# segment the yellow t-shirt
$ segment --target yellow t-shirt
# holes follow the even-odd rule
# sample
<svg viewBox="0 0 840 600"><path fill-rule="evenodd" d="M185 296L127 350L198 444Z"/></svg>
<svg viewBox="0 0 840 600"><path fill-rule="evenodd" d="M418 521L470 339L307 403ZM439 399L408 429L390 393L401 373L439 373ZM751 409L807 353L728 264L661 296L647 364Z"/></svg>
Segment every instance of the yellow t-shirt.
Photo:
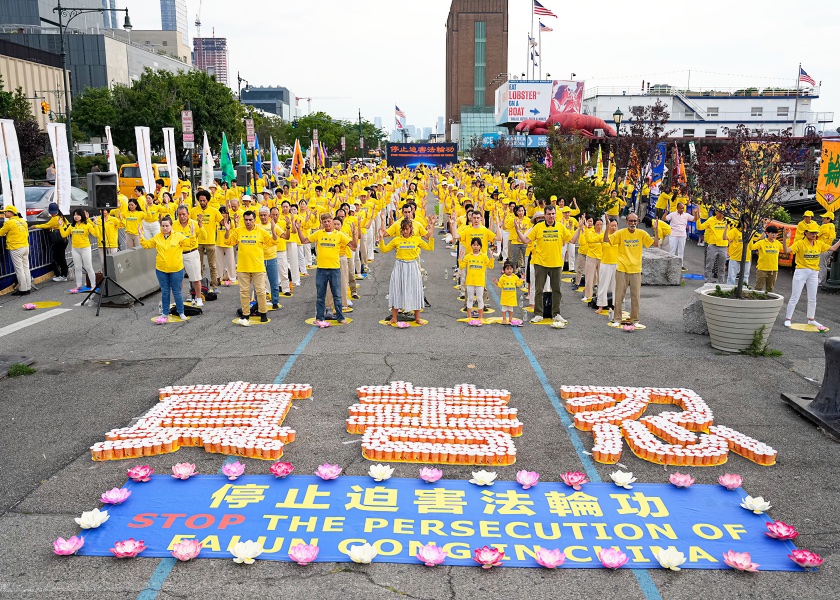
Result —
<svg viewBox="0 0 840 600"><path fill-rule="evenodd" d="M340 230L333 230L331 233L324 230L318 230L311 233L307 238L316 244L317 264L317 268L330 269L340 269L340 250L342 245L350 243L352 239Z"/></svg>
<svg viewBox="0 0 840 600"><path fill-rule="evenodd" d="M464 285L471 286L485 286L486 280L486 272L487 268L492 268L493 264L493 259L487 256L486 252L480 252L479 254L471 253L465 255L459 262L459 266L465 273Z"/></svg>
<svg viewBox="0 0 840 600"><path fill-rule="evenodd" d="M586 238L587 256L598 260L602 259L603 252L602 248L603 244L603 232L597 233L594 228L586 229Z"/></svg>
<svg viewBox="0 0 840 600"><path fill-rule="evenodd" d="M602 243L602 250L601 265L617 265L618 261L618 246L611 243Z"/></svg>
<svg viewBox="0 0 840 600"><path fill-rule="evenodd" d="M807 240L803 239L795 242L790 247L791 254L795 256L796 262L796 268L809 269L819 271L820 255L829 249L830 245L816 239L812 246Z"/></svg>
<svg viewBox="0 0 840 600"><path fill-rule="evenodd" d="M740 261L743 250L743 236L740 230L736 228L730 227L727 234L729 242L728 251L728 258L731 260Z"/></svg>
<svg viewBox="0 0 840 600"><path fill-rule="evenodd" d="M412 219L412 236L424 237L427 233L427 229L416 219ZM392 237L397 237L401 236L400 230L402 219L399 219L393 223L386 231L387 236Z"/></svg>
<svg viewBox="0 0 840 600"><path fill-rule="evenodd" d="M778 265L779 255L783 249L782 243L778 240L771 241L766 238L750 243L748 247L749 251L757 250L758 254L757 269L765 271L778 271Z"/></svg>
<svg viewBox="0 0 840 600"><path fill-rule="evenodd" d="M124 215L124 219L126 233L133 235L139 235L139 229L144 219L145 213L139 210L133 211L128 210L122 211L121 209L121 214Z"/></svg>
<svg viewBox="0 0 840 600"><path fill-rule="evenodd" d="M517 275L512 274L510 275L502 275L498 281L498 285L501 290L500 299L500 305L514 307L518 305L517 294L517 289L523 282Z"/></svg>
<svg viewBox="0 0 840 600"><path fill-rule="evenodd" d="M89 236L92 235L96 236L96 229L92 220L86 223L81 223L64 226L66 227L60 231L63 237L72 236L71 240L73 248L86 248L91 246Z"/></svg>
<svg viewBox="0 0 840 600"><path fill-rule="evenodd" d="M254 273L261 273L266 271L264 261L265 247L269 245L274 246L275 242L270 233L256 225L250 232L245 226L240 226L230 232L228 242L232 245L238 244L237 272Z"/></svg>
<svg viewBox="0 0 840 600"><path fill-rule="evenodd" d="M148 204L147 202L146 211L144 217L144 221L149 223L153 223L158 221L158 216L160 212L160 206L156 204Z"/></svg>
<svg viewBox="0 0 840 600"><path fill-rule="evenodd" d="M6 246L8 250L13 250L29 246L28 239L29 235L27 222L19 217L13 217L6 220L0 230L0 236L6 236ZM62 233L65 238L67 236Z"/></svg>
<svg viewBox="0 0 840 600"><path fill-rule="evenodd" d="M673 195L662 191L657 200L655 208L658 209L663 209L670 213L670 205Z"/></svg>
<svg viewBox="0 0 840 600"><path fill-rule="evenodd" d="M482 225L476 228L471 225L466 225L458 229L459 240L462 248L471 248L471 240L474 238L478 238L482 240L482 251L486 252L489 247L490 243L494 241L496 236L492 231Z"/></svg>
<svg viewBox="0 0 840 600"><path fill-rule="evenodd" d="M697 224L697 229L705 231L704 241L709 245L724 247L728 246L729 242L723 238L723 234L726 227L726 219L718 219L716 216L708 219L704 222Z"/></svg>
<svg viewBox="0 0 840 600"><path fill-rule="evenodd" d="M209 201L206 209L203 209L198 205L189 210L190 219L197 221L198 215L202 215L202 227L206 233L205 238L199 243L212 245L216 237L216 232L220 223L223 221L223 217L217 208L211 207Z"/></svg>
<svg viewBox="0 0 840 600"><path fill-rule="evenodd" d="M119 214L115 211L105 220L105 234L106 238L105 243L105 248L118 248L118 238L120 229L124 229L125 225L120 218L114 215L114 213ZM97 237L101 239L101 234L102 230L101 217L96 218L96 225Z"/></svg>
<svg viewBox="0 0 840 600"><path fill-rule="evenodd" d="M643 248L650 247L653 243L653 238L646 232L638 228L632 233L627 229L622 229L609 236L610 243L618 248L618 256L617 271L630 274L641 273L642 269L642 260Z"/></svg>
<svg viewBox="0 0 840 600"><path fill-rule="evenodd" d="M835 239L836 235L836 229L834 223L826 223L821 225L817 238L818 240L831 245Z"/></svg>
<svg viewBox="0 0 840 600"><path fill-rule="evenodd" d="M533 264L549 268L563 267L563 259L562 255L563 245L571 240L573 233L559 222L555 222L554 226L549 227L545 222L540 222L529 231L527 237L533 241L534 245L532 260Z"/></svg>
<svg viewBox="0 0 840 600"><path fill-rule="evenodd" d="M203 228L198 227L197 222L189 218L185 226L182 227L179 220L175 220L172 225L172 229L173 231L181 234L187 241L187 245L182 246L184 252L197 249L198 245L205 235ZM192 233L193 229L196 233Z"/></svg>
<svg viewBox="0 0 840 600"><path fill-rule="evenodd" d="M413 235L407 238L402 236L393 238L385 245L384 240L380 240L380 252L387 252L391 250L395 250L395 256L397 260L406 261L412 261L419 258L421 249L431 251L434 249L434 239L432 238L427 242L424 238Z"/></svg>
<svg viewBox="0 0 840 600"><path fill-rule="evenodd" d="M657 236L660 240L670 235L672 231L672 227L668 222L661 220L657 220L658 223L657 228L658 231Z"/></svg>
<svg viewBox="0 0 840 600"><path fill-rule="evenodd" d="M264 245L264 260L268 260L275 259L277 256L278 244L281 240L280 236L282 232L280 229L280 223L275 225L274 230L278 237L276 241L272 239L272 243ZM267 224L263 225L261 222L257 222L256 226L264 230L270 235L273 222L270 219Z"/></svg>
<svg viewBox="0 0 840 600"><path fill-rule="evenodd" d="M184 268L183 259L183 252L191 242L179 233L173 231L166 239L162 232L157 234L150 239L141 238L140 243L143 248L148 249L157 249L156 264L156 270L167 273L175 273Z"/></svg>

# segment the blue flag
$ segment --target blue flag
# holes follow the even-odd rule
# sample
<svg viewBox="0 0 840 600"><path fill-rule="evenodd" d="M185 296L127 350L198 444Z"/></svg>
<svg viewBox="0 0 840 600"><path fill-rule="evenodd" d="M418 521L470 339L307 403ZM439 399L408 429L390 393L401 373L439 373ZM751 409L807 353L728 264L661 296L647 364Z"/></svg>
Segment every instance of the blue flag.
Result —
<svg viewBox="0 0 840 600"><path fill-rule="evenodd" d="M271 169L272 173L275 177L279 179L278 171L280 165L279 160L273 140L273 137L270 137L270 153Z"/></svg>
<svg viewBox="0 0 840 600"><path fill-rule="evenodd" d="M255 134L255 138L253 155L254 163L254 171L257 178L261 178L263 175L262 166L262 162L260 156L260 149L257 135Z"/></svg>

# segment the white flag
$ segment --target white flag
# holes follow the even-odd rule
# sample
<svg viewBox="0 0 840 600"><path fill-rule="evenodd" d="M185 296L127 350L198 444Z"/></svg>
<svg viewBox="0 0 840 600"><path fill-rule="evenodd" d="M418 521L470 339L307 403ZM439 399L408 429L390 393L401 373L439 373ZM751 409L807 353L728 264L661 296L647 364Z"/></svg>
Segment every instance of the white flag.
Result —
<svg viewBox="0 0 840 600"><path fill-rule="evenodd" d="M66 133L66 125L62 123L47 123L47 132L50 139L56 172L55 185L55 200L63 214L69 215L71 202L71 178L68 147Z"/></svg>
<svg viewBox="0 0 840 600"><path fill-rule="evenodd" d="M175 132L174 128L163 128L164 146L166 159L170 175L170 194L174 197L177 190L179 180L177 164L177 154L175 142Z"/></svg>
<svg viewBox="0 0 840 600"><path fill-rule="evenodd" d="M214 163L206 131L205 130L203 140L202 159L201 182L201 186L209 190L210 185L214 179L214 175L213 171Z"/></svg>
<svg viewBox="0 0 840 600"><path fill-rule="evenodd" d="M116 154L112 139L111 130L110 126L106 126L105 129L106 133L107 147L108 171L114 173L118 173L118 169L116 161Z"/></svg>
<svg viewBox="0 0 840 600"><path fill-rule="evenodd" d="M150 131L148 127L135 126L135 130L137 147L137 155L139 168L144 189L146 193L151 193L155 187L154 175L151 162Z"/></svg>
<svg viewBox="0 0 840 600"><path fill-rule="evenodd" d="M26 208L21 161L17 136L13 119L0 119L0 181L2 185L4 197L3 204L13 204L23 217L26 213Z"/></svg>

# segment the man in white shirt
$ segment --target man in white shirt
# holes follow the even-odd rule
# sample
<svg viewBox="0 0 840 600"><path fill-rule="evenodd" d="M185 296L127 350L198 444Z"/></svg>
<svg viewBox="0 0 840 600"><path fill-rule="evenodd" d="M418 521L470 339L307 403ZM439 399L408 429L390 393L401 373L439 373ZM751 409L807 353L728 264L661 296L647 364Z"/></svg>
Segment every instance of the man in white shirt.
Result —
<svg viewBox="0 0 840 600"><path fill-rule="evenodd" d="M682 264L683 260L684 250L687 237L687 224L695 220L694 216L685 211L685 204L681 202L677 204L677 210L668 214L663 218L670 223L672 229L669 238L669 251L680 258Z"/></svg>

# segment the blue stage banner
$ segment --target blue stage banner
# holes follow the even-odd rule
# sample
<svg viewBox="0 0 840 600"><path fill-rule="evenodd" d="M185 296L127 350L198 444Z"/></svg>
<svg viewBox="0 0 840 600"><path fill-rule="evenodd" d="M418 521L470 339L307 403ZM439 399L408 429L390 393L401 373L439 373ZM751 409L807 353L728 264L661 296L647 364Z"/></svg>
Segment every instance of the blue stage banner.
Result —
<svg viewBox="0 0 840 600"><path fill-rule="evenodd" d="M498 140L503 138L512 146L516 148L526 148L531 149L540 148L544 148L548 146L548 135L519 135L511 136L494 132L482 134L481 143L483 148L490 147L495 145Z"/></svg>
<svg viewBox="0 0 840 600"><path fill-rule="evenodd" d="M421 165L432 166L443 166L458 163L458 143L388 143L386 150L386 161L388 166L399 168L404 167L415 168Z"/></svg>
<svg viewBox="0 0 840 600"><path fill-rule="evenodd" d="M148 548L139 556L168 558L172 545L186 538L202 541L201 557L232 558L228 548L241 541L261 541L265 549L260 559L288 561L288 548L301 542L320 546L319 562L349 562L348 547L367 542L378 548L377 562L420 564L415 556L421 546L431 542L450 553L444 564L474 566L473 550L486 544L505 551L504 566L537 567L534 557L537 548L560 548L567 556L564 568L602 568L596 553L603 547L617 547L630 557L627 568L659 568L654 549L673 547L687 555L682 568L726 569L721 555L729 550L749 552L761 570L804 571L787 557L795 545L765 536L767 517L741 508L743 490L730 491L716 485L696 485L684 490L668 484L636 484L629 491L609 483L588 483L578 492L562 483L543 482L525 491L517 482L501 481L483 488L461 480L442 480L430 485L418 479L392 479L378 483L367 477L345 476L327 482L315 476L290 476L281 480L269 475L247 475L231 482L224 476L196 476L184 481L165 476L154 476L149 483L126 483L132 494L124 504L107 508L111 518L99 528L82 532L86 542L78 555L109 556L115 541L131 538L145 541Z"/></svg>

